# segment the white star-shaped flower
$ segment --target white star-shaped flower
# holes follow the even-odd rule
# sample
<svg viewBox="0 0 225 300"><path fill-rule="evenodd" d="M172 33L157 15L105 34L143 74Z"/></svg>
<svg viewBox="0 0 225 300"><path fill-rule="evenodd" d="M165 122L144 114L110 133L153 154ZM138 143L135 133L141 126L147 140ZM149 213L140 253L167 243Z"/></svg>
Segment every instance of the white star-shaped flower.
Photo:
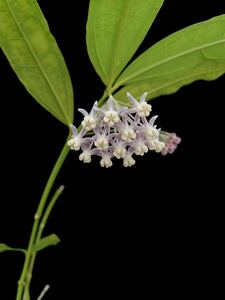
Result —
<svg viewBox="0 0 225 300"><path fill-rule="evenodd" d="M96 127L99 120L98 116L96 112L97 105L97 101L96 101L93 106L89 114L86 110L85 110L81 108L78 109L79 112L83 114L84 118L82 122L81 123L84 129L86 129L88 131L92 130Z"/></svg>
<svg viewBox="0 0 225 300"><path fill-rule="evenodd" d="M127 96L129 100L130 100L132 104L132 109L131 107L130 112L135 112L141 117L147 117L149 116L151 111L152 111L152 106L146 102L147 92L145 92L141 97L140 101L138 101L129 93L127 93Z"/></svg>
<svg viewBox="0 0 225 300"><path fill-rule="evenodd" d="M86 139L82 137L85 135L86 131L85 129L81 129L81 130L78 134L78 132L77 128L73 125L71 124L70 126L72 130L72 136L68 141L67 143L68 145L71 149L72 150L79 151L82 143L82 142Z"/></svg>

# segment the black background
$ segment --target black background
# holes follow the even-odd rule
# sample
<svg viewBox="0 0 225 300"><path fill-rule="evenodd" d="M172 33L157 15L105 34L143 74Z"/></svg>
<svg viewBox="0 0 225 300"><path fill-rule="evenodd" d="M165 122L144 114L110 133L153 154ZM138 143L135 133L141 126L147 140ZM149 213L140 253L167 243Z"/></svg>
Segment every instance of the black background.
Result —
<svg viewBox="0 0 225 300"><path fill-rule="evenodd" d="M66 189L57 204L46 229L45 234L56 232L62 240L60 246L50 248L40 253L34 273L32 299L36 299L38 294L47 282L52 287L44 299L85 299L90 296L99 298L124 297L132 295L140 300L146 292L148 297L157 292L157 299L163 294L181 298L193 294L194 288L198 288L197 295L201 295L203 290L209 292L210 285L206 288L205 283L214 264L210 260L209 245L216 245L215 230L216 211L212 207L219 200L218 187L214 183L219 179L218 172L222 170L223 138L220 114L225 93L224 88L224 76L213 82L200 81L179 90L176 94L157 98L151 102L155 114L159 114L158 122L163 129L176 132L182 139L182 143L174 154L163 157L157 154L148 154L144 157L138 158L135 166L127 169L118 164L109 169L100 168L96 159L91 165L84 165L78 159L78 155L74 152L70 154L57 180L55 187L65 183ZM14 246L26 247L36 207L46 181L67 136L67 129L42 108L30 97L14 74L3 54L0 52L1 126L1 156L0 241ZM89 1L38 1L45 15L67 63L74 86L75 106L89 109L93 102L101 97L104 87L94 70L88 58L85 42L85 27ZM149 33L136 55L167 35L184 27L220 14L225 13L225 3L220 0L208 1L166 0L164 5ZM15 299L16 286L23 260L20 254L4 253L0 255L0 299L5 300ZM75 111L75 119L80 120L79 114ZM203 6L196 6L196 2L201 2Z"/></svg>

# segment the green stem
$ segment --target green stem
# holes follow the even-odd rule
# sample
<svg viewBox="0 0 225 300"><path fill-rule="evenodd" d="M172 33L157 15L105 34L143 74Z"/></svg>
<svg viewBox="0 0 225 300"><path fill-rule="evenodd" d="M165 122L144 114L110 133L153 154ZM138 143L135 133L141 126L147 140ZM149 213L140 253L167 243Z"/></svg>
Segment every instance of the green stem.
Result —
<svg viewBox="0 0 225 300"><path fill-rule="evenodd" d="M26 254L26 250L21 248L11 248L10 251L13 252L11 251L19 252L23 252L21 253Z"/></svg>
<svg viewBox="0 0 225 300"><path fill-rule="evenodd" d="M69 152L69 148L66 142L57 160L48 180L43 193L40 201L35 215L34 218L33 228L32 229L28 246L22 271L20 278L18 282L18 286L16 300L23 300L20 298L22 298L27 277L29 268L30 261L32 256L32 250L35 240L38 229L39 223L41 217L48 197L55 180L62 166L65 159Z"/></svg>
<svg viewBox="0 0 225 300"><path fill-rule="evenodd" d="M55 204L57 200L62 193L64 189L64 186L60 186L56 191L54 195L50 201L45 211L40 223L34 244L37 244L40 240L42 236L42 234L48 219ZM32 274L34 266L37 253L33 253L33 254L31 258L27 274L27 278L25 288L25 295L29 295L31 281L32 277Z"/></svg>
<svg viewBox="0 0 225 300"><path fill-rule="evenodd" d="M48 205L43 216L41 221L40 224L36 239L35 241L36 243L40 241L42 234L48 219L55 204L58 199L62 193L64 189L64 187L62 184L56 191L54 195L51 200L50 200Z"/></svg>
<svg viewBox="0 0 225 300"><path fill-rule="evenodd" d="M102 96L98 102L98 106L101 107L102 107L102 106L108 98L110 94L109 93L108 89L105 89L105 90Z"/></svg>

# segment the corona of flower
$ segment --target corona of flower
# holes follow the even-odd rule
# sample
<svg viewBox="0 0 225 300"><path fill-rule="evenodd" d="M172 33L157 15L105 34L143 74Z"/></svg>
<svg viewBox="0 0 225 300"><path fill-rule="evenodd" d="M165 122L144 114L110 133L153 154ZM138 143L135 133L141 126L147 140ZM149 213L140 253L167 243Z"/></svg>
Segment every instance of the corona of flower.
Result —
<svg viewBox="0 0 225 300"><path fill-rule="evenodd" d="M74 125L71 125L72 135L68 142L68 146L73 150L77 151L82 150L79 159L85 163L90 163L94 155L100 157L100 167L110 168L113 164L113 158L122 159L122 166L127 167L133 166L135 163L134 155L143 156L149 151L154 151L163 155L174 152L181 140L176 134L170 134L157 128L155 124L157 116L153 116L148 119L152 110L151 105L146 102L147 92L141 96L140 101L134 98L131 94L127 93L127 96L130 103L129 107L121 107L117 101L111 95L108 100L102 107L98 107L98 103L95 102L89 114L85 109L78 109L83 114L84 118L81 123L82 127L79 133Z"/></svg>

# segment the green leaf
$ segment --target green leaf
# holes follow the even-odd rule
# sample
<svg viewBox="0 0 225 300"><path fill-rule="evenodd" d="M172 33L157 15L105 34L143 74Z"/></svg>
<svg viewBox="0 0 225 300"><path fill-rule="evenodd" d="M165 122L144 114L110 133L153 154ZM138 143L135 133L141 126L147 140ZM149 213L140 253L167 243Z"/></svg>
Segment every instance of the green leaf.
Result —
<svg viewBox="0 0 225 300"><path fill-rule="evenodd" d="M148 92L148 100L161 95L174 93L180 88L197 80L213 80L225 73L225 14L206 21L192 25L167 37L151 47L133 62L120 76L114 86L114 90L121 86L125 86L114 95L120 100L125 99L127 91L138 97L146 91Z"/></svg>
<svg viewBox="0 0 225 300"><path fill-rule="evenodd" d="M50 246L57 245L60 241L59 237L55 234L52 234L48 236L43 238L37 243L33 246L33 251L36 252L37 252L46 248Z"/></svg>
<svg viewBox="0 0 225 300"><path fill-rule="evenodd" d="M1 243L0 244L0 253L5 251L9 251L13 249L5 244Z"/></svg>
<svg viewBox="0 0 225 300"><path fill-rule="evenodd" d="M163 3L163 0L126 0L120 1L94 0L90 0L90 3L87 26L87 43L88 53L92 63L96 71L106 86L111 87L117 77L133 55L143 40Z"/></svg>
<svg viewBox="0 0 225 300"><path fill-rule="evenodd" d="M18 248L13 248L5 244L1 243L0 244L0 254L1 252L10 251L14 251L23 252L25 255L26 251L26 250Z"/></svg>
<svg viewBox="0 0 225 300"><path fill-rule="evenodd" d="M7 57L13 69L30 94L46 109L59 120L65 124L69 124L73 122L73 92L70 77L62 55L58 47L54 38L51 34L46 21L38 5L36 0L0 0L0 46Z"/></svg>

